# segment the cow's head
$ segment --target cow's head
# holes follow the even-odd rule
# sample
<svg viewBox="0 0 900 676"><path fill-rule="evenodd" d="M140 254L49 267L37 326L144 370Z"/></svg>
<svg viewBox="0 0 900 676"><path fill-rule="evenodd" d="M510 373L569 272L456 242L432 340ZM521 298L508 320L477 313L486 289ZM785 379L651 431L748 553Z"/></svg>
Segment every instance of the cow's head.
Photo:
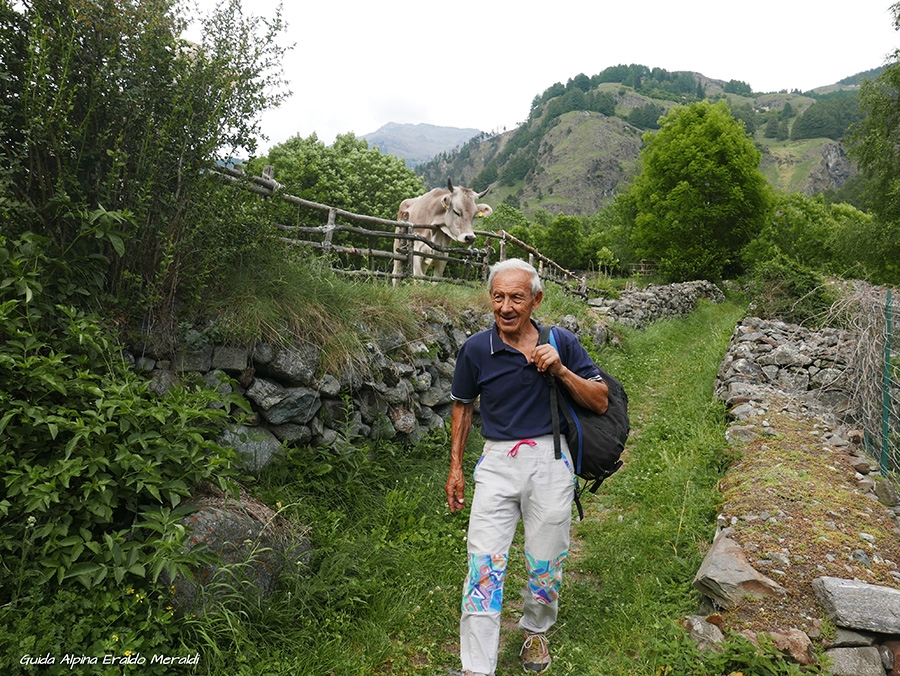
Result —
<svg viewBox="0 0 900 676"><path fill-rule="evenodd" d="M440 200L446 212L444 223L441 230L453 240L467 244L474 242L473 221L474 217L482 217L492 214L492 209L489 205L476 203L476 199L480 199L488 192L489 188L480 193L475 193L472 189L453 186L451 181L448 177L447 185L450 192Z"/></svg>

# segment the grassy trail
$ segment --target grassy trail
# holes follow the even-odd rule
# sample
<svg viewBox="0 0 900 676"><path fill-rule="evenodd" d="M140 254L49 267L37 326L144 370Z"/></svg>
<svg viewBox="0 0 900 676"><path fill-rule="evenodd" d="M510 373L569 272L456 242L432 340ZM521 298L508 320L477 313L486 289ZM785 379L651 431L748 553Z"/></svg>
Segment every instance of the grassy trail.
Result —
<svg viewBox="0 0 900 676"><path fill-rule="evenodd" d="M649 655L657 640L662 641L673 628L667 621L696 611L698 598L690 586L713 533L719 496L716 486L729 462L724 435L724 407L712 399L713 380L743 308L727 303L719 306L703 305L688 318L657 323L645 331L628 333L622 351L607 351L599 358L626 383L633 427L625 468L611 479L594 498L584 521L574 528L581 547L571 562L566 616L571 619L560 633L571 631L571 651L564 650L554 667L564 666L567 652L571 652L571 668L560 668L556 673L609 675L654 674L662 664Z"/></svg>
<svg viewBox="0 0 900 676"><path fill-rule="evenodd" d="M334 463L332 458L298 450L261 482L260 493L269 504L282 503L287 513L316 526L313 536L317 549L311 568L287 579L281 593L264 608L249 608L198 621L186 644L205 653L203 673L265 674L354 675L386 674L446 676L449 667L458 668L458 627L460 588L466 572L465 514L450 515L443 496L449 439L439 435L416 447L412 456L389 447L366 451ZM742 308L726 302L717 306L703 304L688 318L663 321L642 332L625 332L622 349L606 349L595 358L622 380L629 392L632 430L625 467L585 501L586 519L573 527L574 542L564 581L559 622L551 637L554 674L612 676L665 674L666 649L675 631L670 621L697 609L691 582L713 533L718 497L716 486L728 462L724 438L724 409L711 398L714 377ZM517 630L519 592L525 585L519 538L511 552L498 675L521 673ZM480 437L471 435L466 460L468 477L480 452Z"/></svg>

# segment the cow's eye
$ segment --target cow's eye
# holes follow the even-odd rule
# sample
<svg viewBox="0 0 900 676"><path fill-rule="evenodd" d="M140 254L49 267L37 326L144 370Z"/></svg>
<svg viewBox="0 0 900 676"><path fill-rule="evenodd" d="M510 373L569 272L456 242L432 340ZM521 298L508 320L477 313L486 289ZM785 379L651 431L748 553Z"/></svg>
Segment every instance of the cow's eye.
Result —
<svg viewBox="0 0 900 676"><path fill-rule="evenodd" d="M455 209L453 209L454 214L458 217L460 217L462 216L461 212Z"/></svg>

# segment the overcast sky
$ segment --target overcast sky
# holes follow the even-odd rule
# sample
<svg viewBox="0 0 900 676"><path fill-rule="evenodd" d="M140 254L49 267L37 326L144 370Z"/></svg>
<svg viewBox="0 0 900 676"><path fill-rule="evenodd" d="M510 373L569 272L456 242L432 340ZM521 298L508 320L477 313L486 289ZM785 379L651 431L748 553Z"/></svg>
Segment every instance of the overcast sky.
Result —
<svg viewBox="0 0 900 676"><path fill-rule="evenodd" d="M367 134L388 122L421 123L494 131L512 128L526 119L533 99L549 87L581 73L591 76L612 65L636 63L671 71L691 70L715 79L746 81L755 91L808 90L878 66L900 45L900 33L894 32L889 0L755 0L747 3L728 0L546 0L529 4L491 0L416 1L412 0L286 0L283 12L289 27L284 41L297 44L285 59L285 73L294 94L277 109L264 114L262 151L293 136L315 134L328 145L340 133ZM274 12L274 0L244 0L245 12L266 15ZM213 6L215 0L198 0L201 8Z"/></svg>

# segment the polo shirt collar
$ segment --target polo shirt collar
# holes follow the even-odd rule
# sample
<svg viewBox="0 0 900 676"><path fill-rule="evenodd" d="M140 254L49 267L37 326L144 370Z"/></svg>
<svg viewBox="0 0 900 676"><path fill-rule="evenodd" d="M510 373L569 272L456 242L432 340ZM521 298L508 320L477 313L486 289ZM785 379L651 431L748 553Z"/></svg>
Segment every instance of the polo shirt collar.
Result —
<svg viewBox="0 0 900 676"><path fill-rule="evenodd" d="M512 349L500 338L498 324L495 321L490 334L490 354L493 356L497 351L510 350ZM532 317L529 322L537 329L540 330L540 327Z"/></svg>

